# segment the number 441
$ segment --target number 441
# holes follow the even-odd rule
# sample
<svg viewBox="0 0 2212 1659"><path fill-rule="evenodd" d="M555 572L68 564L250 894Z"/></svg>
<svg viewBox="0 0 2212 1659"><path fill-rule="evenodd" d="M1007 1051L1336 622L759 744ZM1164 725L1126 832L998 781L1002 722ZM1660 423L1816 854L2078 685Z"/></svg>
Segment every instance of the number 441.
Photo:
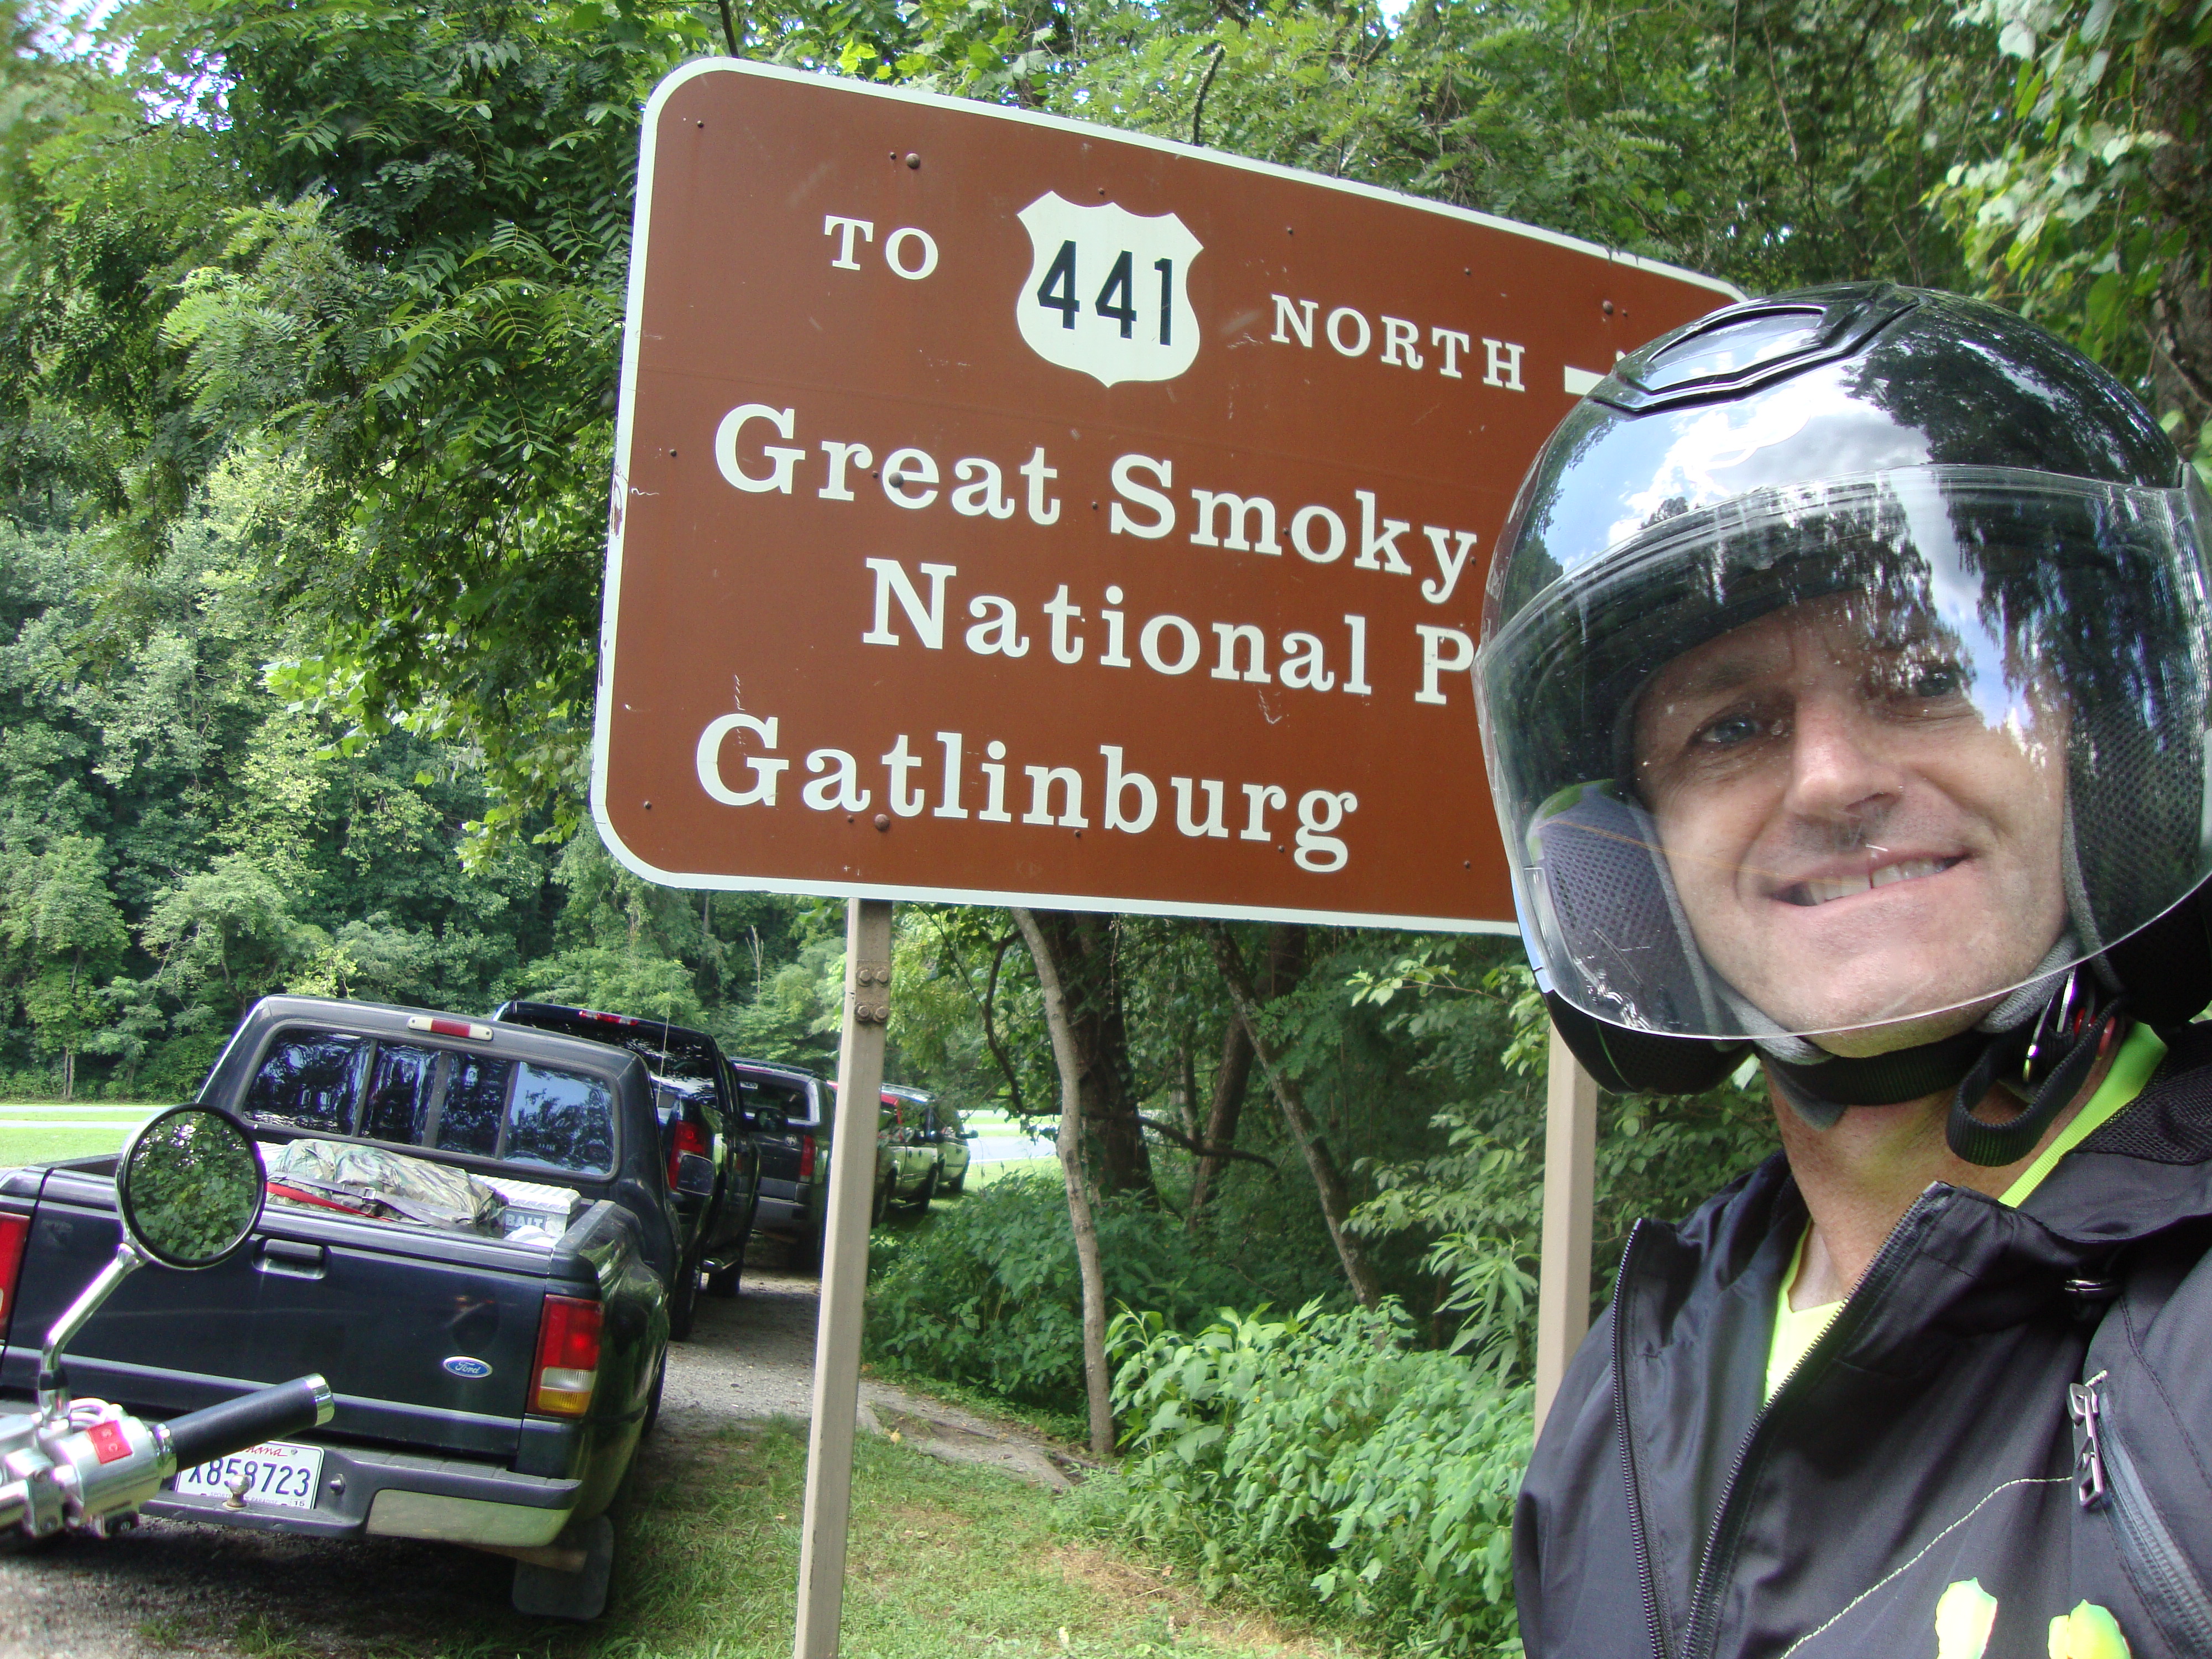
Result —
<svg viewBox="0 0 2212 1659"><path fill-rule="evenodd" d="M1074 330L1082 305L1077 295L1077 243L1065 240L1034 295L1039 306L1060 312L1063 329ZM1120 252L1091 304L1095 313L1118 321L1121 338L1132 339L1139 313L1133 297L1133 255L1126 250ZM1160 346L1170 345L1174 261L1164 258L1152 262L1158 276L1158 338Z"/></svg>

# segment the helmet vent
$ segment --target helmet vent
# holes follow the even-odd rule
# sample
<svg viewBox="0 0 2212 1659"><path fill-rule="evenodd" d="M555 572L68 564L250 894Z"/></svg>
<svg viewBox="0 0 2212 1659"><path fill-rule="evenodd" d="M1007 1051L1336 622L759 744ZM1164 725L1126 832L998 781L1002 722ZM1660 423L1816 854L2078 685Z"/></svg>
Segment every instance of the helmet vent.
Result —
<svg viewBox="0 0 2212 1659"><path fill-rule="evenodd" d="M1666 391L1692 382L1706 383L1735 378L1780 358L1801 356L1820 343L1824 315L1818 308L1791 307L1759 312L1686 337L1652 356L1638 377L1650 391Z"/></svg>
<svg viewBox="0 0 2212 1659"><path fill-rule="evenodd" d="M1754 301L1717 312L1622 360L1590 396L1631 413L1738 393L1855 352L1874 332L1917 305L1913 295L1890 285L1855 284L1793 293L1786 301Z"/></svg>

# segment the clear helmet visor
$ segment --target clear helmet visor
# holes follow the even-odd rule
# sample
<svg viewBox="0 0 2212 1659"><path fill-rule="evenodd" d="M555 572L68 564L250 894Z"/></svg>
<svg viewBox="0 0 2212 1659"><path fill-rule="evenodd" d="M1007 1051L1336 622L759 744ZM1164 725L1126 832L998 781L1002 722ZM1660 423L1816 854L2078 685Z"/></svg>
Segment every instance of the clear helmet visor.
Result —
<svg viewBox="0 0 2212 1659"><path fill-rule="evenodd" d="M2002 469L1928 467L1764 490L1660 523L1562 576L1485 639L1477 672L1492 782L1525 925L1553 989L1586 1013L1635 1030L1723 1039L1802 1036L1844 1053L1888 1048L2003 1018L2006 1002L2148 924L2212 873L2205 741L2212 674L2204 567L2209 515L2202 492L2130 488Z"/></svg>

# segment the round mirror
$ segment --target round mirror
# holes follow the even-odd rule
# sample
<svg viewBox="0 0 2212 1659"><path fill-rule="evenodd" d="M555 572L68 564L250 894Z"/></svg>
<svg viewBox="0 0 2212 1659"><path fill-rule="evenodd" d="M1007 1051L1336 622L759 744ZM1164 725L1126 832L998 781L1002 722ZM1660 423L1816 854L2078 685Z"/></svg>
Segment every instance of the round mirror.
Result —
<svg viewBox="0 0 2212 1659"><path fill-rule="evenodd" d="M162 1112L143 1125L124 1150L116 1181L124 1228L135 1246L158 1261L179 1268L212 1267L235 1252L248 1239L262 1209L265 1176L258 1148L243 1124L228 1114L208 1107L185 1105Z"/></svg>

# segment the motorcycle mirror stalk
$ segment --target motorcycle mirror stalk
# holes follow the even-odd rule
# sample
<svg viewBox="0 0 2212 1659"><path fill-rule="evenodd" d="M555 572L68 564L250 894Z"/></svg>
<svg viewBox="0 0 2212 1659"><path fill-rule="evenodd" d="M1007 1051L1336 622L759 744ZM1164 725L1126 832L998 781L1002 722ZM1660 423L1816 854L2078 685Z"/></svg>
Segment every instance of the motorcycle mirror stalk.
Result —
<svg viewBox="0 0 2212 1659"><path fill-rule="evenodd" d="M0 1414L0 1529L17 1526L36 1537L70 1529L106 1535L110 1523L132 1516L179 1469L234 1454L270 1438L325 1425L335 1413L333 1392L323 1376L310 1375L164 1422L146 1422L105 1401L72 1400L61 1355L125 1279L149 1262L189 1272L218 1267L246 1247L260 1217L266 1178L257 1145L244 1123L226 1111L189 1104L157 1114L132 1136L118 1160L115 1186L124 1237L114 1256L51 1328L41 1352L33 1412Z"/></svg>

